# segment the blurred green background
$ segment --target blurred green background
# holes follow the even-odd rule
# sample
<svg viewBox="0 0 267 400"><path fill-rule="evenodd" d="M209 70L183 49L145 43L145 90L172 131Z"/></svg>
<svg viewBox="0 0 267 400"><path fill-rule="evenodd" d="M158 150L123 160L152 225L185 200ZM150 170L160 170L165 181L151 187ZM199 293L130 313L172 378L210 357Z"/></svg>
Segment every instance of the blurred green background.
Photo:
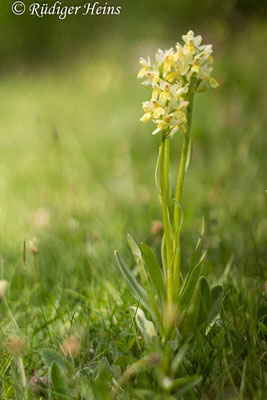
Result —
<svg viewBox="0 0 267 400"><path fill-rule="evenodd" d="M77 288L99 272L109 275L114 271L113 248L127 253L126 234L130 233L137 239L158 245L160 237L151 230L152 222L161 219L160 205L154 182L154 170L160 138L151 136L152 125L143 125L138 121L142 113L141 103L149 98L149 94L136 78L139 56L153 55L159 46L164 49L174 45L190 29L203 36L204 43L214 43L215 77L220 83L220 88L197 96L193 124L194 146L193 162L186 178L184 198L184 260L191 254L200 229L202 215L207 220L206 243L208 250L207 273L222 272L229 261L234 256L234 267L247 275L263 276L266 253L266 159L266 70L267 54L266 8L263 1L256 0L215 2L210 0L200 1L139 1L122 0L112 2L123 6L120 16L104 16L70 17L63 21L53 17L35 18L29 15L15 16L10 11L11 0L1 4L0 35L0 250L7 278L20 274L22 262L21 245L26 240L26 258L34 265L29 278L33 282L40 280L51 289L56 282L70 288ZM179 160L181 137L177 134L171 143L173 175Z"/></svg>

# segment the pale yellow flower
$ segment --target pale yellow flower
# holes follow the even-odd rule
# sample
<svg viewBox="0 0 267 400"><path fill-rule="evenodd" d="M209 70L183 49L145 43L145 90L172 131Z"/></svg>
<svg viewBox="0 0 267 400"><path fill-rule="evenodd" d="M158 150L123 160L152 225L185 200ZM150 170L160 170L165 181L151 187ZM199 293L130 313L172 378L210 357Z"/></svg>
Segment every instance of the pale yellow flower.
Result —
<svg viewBox="0 0 267 400"><path fill-rule="evenodd" d="M143 108L145 113L140 120L141 122L145 123L152 118L153 112L153 106L151 102L145 101L147 102L143 102Z"/></svg>
<svg viewBox="0 0 267 400"><path fill-rule="evenodd" d="M160 118L160 116L164 114L165 112L165 111L157 101L158 100L152 99L152 104L154 109L153 112L153 116L155 119Z"/></svg>
<svg viewBox="0 0 267 400"><path fill-rule="evenodd" d="M162 90L159 97L161 101L166 102L167 100L171 100L172 96L171 91L171 87L169 83L163 83L162 88Z"/></svg>
<svg viewBox="0 0 267 400"><path fill-rule="evenodd" d="M142 67L138 74L138 78L142 78L146 75L144 74L151 69L151 62L149 56L147 60L141 57L139 61L142 66Z"/></svg>
<svg viewBox="0 0 267 400"><path fill-rule="evenodd" d="M138 75L139 78L145 78L144 85L152 88L152 96L151 101L143 102L144 114L140 119L143 123L152 120L157 126L153 134L163 132L167 135L173 136L177 131L186 132L188 99L188 95L204 91L210 87L214 88L218 86L218 82L211 76L213 60L212 55L212 45L201 45L202 39L201 35L195 36L193 31L189 31L187 34L182 36L185 45L177 43L176 47L165 51L160 49L156 52L154 65L152 64L150 58L146 59L142 58L140 60L142 67Z"/></svg>
<svg viewBox="0 0 267 400"><path fill-rule="evenodd" d="M216 88L220 85L219 84L214 78L210 77L209 79L209 83L212 88Z"/></svg>
<svg viewBox="0 0 267 400"><path fill-rule="evenodd" d="M151 114L149 113L145 113L140 119L140 121L144 123L148 122L151 118Z"/></svg>
<svg viewBox="0 0 267 400"><path fill-rule="evenodd" d="M163 71L166 73L172 72L171 71L174 64L175 60L174 50L172 48L165 52L163 64Z"/></svg>
<svg viewBox="0 0 267 400"><path fill-rule="evenodd" d="M153 89L152 94L152 98L157 99L158 99L159 95L161 94L161 90L159 86L157 85L159 84L153 84L152 87Z"/></svg>

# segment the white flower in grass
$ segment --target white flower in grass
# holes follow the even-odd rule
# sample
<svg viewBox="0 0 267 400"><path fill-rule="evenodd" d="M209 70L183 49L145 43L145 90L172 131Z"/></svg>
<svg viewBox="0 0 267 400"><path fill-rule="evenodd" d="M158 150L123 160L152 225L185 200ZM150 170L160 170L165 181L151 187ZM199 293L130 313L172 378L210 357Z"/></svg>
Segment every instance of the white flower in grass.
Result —
<svg viewBox="0 0 267 400"><path fill-rule="evenodd" d="M211 77L213 59L211 55L213 51L211 45L201 45L202 39L201 35L195 36L193 31L189 31L187 34L182 36L185 45L177 43L176 47L165 51L159 49L155 55L155 61L152 65L150 58L146 59L140 57L140 63L142 67L138 75L139 78L145 78L143 84L151 88L152 92L152 99L143 103L144 114L140 120L144 122L151 120L158 126L152 134L163 132L168 136L173 136L177 131L186 132L186 118L189 92L192 94L204 91L210 87L214 88L218 86L217 81Z"/></svg>

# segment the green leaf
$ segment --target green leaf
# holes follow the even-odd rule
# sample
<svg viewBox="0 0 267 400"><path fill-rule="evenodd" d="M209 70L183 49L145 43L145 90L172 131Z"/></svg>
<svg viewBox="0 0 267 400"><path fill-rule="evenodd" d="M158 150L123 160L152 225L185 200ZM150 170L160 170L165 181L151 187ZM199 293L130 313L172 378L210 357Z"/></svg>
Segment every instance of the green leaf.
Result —
<svg viewBox="0 0 267 400"><path fill-rule="evenodd" d="M53 384L53 388L56 393L68 396L69 394L69 389L66 376L65 377L64 369L54 361L53 360L51 367L51 380Z"/></svg>
<svg viewBox="0 0 267 400"><path fill-rule="evenodd" d="M163 388L168 391L172 391L176 389L180 389L176 394L178 395L179 392L179 397L174 397L180 399L180 395L191 389L202 381L202 377L197 375L192 375L194 376L188 376L175 379L172 379L168 377L163 377L162 384Z"/></svg>
<svg viewBox="0 0 267 400"><path fill-rule="evenodd" d="M141 250L145 263L146 269L154 289L155 293L158 297L161 303L161 306L165 304L167 299L165 283L164 282L163 273L161 268L158 262L156 257L150 247L148 246L144 243L142 243L141 246Z"/></svg>
<svg viewBox="0 0 267 400"><path fill-rule="evenodd" d="M171 370L173 374L175 374L179 368L185 356L185 355L189 348L189 345L187 344L185 344L179 351L174 358L171 364Z"/></svg>
<svg viewBox="0 0 267 400"><path fill-rule="evenodd" d="M120 367L122 371L126 370L129 366L135 362L136 362L136 358L131 356L124 355L120 355L122 356L118 356L114 361L113 364L118 366Z"/></svg>
<svg viewBox="0 0 267 400"><path fill-rule="evenodd" d="M189 167L191 163L193 150L193 143L191 135L190 134L189 143L188 152L187 157L185 169L185 172L187 172Z"/></svg>
<svg viewBox="0 0 267 400"><path fill-rule="evenodd" d="M147 319L142 309L134 307L133 307L135 310L135 317L137 325L144 336L145 336L150 338L158 336L154 325L153 322L152 322L148 320Z"/></svg>
<svg viewBox="0 0 267 400"><path fill-rule="evenodd" d="M174 381L174 388L180 388L179 392L177 394L179 393L179 396L195 387L196 386L202 381L202 376L194 375L195 376L191 376L179 378ZM178 397L176 398L181 398L179 397Z"/></svg>
<svg viewBox="0 0 267 400"><path fill-rule="evenodd" d="M189 305L193 295L194 291L197 286L200 275L201 274L202 266L204 260L206 255L206 251L204 251L200 260L196 266L195 266L191 272L189 270L189 272L185 280L180 293L178 300L178 305L181 311L183 311L188 308Z"/></svg>
<svg viewBox="0 0 267 400"><path fill-rule="evenodd" d="M42 357L45 365L50 368L51 367L53 362L56 362L59 366L65 370L70 370L68 371L73 372L73 368L72 364L67 361L63 356L53 350L46 348L42 350Z"/></svg>
<svg viewBox="0 0 267 400"><path fill-rule="evenodd" d="M81 397L81 400L93 400L95 399L94 394L92 388L90 384L91 383L88 378L86 378L80 373L78 373L78 379L76 385L78 389L78 391Z"/></svg>
<svg viewBox="0 0 267 400"><path fill-rule="evenodd" d="M198 263L201 256L201 249L203 238L204 233L205 229L205 222L203 217L202 220L202 226L199 238L196 245L191 261L190 266L190 270Z"/></svg>
<svg viewBox="0 0 267 400"><path fill-rule="evenodd" d="M101 360L98 366L98 371L97 380L100 381L110 381L112 378L112 369L108 360L104 355Z"/></svg>
<svg viewBox="0 0 267 400"><path fill-rule="evenodd" d="M223 289L221 285L220 285L213 287L211 291L212 303L208 317L208 323L211 323L217 315L220 309L221 304L223 296Z"/></svg>
<svg viewBox="0 0 267 400"><path fill-rule="evenodd" d="M133 238L129 235L128 236L128 242L140 272L141 280L150 302L154 314L152 314L153 319L157 318L156 319L160 332L162 328L162 318L160 310L156 301L155 295L152 288L148 278L147 272L145 268L145 265L143 260L141 251L136 243Z"/></svg>
<svg viewBox="0 0 267 400"><path fill-rule="evenodd" d="M142 257L141 251L138 246L130 234L127 236L128 242L130 247L136 263L139 271L143 286L144 284L144 287L147 283L148 279L144 264Z"/></svg>
<svg viewBox="0 0 267 400"><path fill-rule="evenodd" d="M196 300L199 306L198 320L197 323L198 325L202 325L206 323L208 318L209 313L212 305L212 297L210 289L208 282L206 278L202 276L199 281L199 289L198 293L199 297Z"/></svg>
<svg viewBox="0 0 267 400"><path fill-rule="evenodd" d="M145 291L141 285L139 284L129 268L126 263L123 259L118 253L116 250L114 253L120 270L133 296L152 314L153 314L153 312L150 306L149 301L149 300Z"/></svg>
<svg viewBox="0 0 267 400"><path fill-rule="evenodd" d="M263 335L267 336L267 327L263 322L259 322L258 324L259 328L261 331Z"/></svg>

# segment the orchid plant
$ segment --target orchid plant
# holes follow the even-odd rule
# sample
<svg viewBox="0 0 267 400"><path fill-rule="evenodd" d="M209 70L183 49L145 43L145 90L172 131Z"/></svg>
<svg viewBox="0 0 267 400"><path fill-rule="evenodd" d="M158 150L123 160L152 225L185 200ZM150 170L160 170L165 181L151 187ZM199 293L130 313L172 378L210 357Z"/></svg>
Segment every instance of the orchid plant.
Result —
<svg viewBox="0 0 267 400"><path fill-rule="evenodd" d="M218 87L218 83L211 75L213 68L212 45L202 45L202 36L194 36L194 31L190 31L182 37L184 44L178 44L166 51L158 50L153 64L150 59L140 58L141 69L137 78L144 79L143 84L152 90L151 100L143 103L144 114L140 121L145 123L151 120L157 126L152 135L161 134L161 143L155 171L155 181L159 192L161 205L164 231L162 238L160 263L150 247L142 242L140 249L130 235L128 241L137 265L139 277L134 274L120 255L115 252L120 270L138 303L136 310L139 326L148 327L151 335L158 333L164 341L173 335L176 327L181 327L198 292L201 298L196 302L198 309L198 319L202 317L204 308L207 320L211 318L208 309L211 311L213 303L222 291L216 287L210 290L208 283L201 275L202 267L206 252L201 249L202 239L204 231L204 224L189 267L184 278L181 273L181 230L183 221L182 204L182 197L185 175L191 160L192 139L191 132L194 94ZM169 170L170 158L169 153L170 141L178 131L183 137L183 144L175 189L171 187ZM152 321L148 321L145 316L144 311L149 315Z"/></svg>

